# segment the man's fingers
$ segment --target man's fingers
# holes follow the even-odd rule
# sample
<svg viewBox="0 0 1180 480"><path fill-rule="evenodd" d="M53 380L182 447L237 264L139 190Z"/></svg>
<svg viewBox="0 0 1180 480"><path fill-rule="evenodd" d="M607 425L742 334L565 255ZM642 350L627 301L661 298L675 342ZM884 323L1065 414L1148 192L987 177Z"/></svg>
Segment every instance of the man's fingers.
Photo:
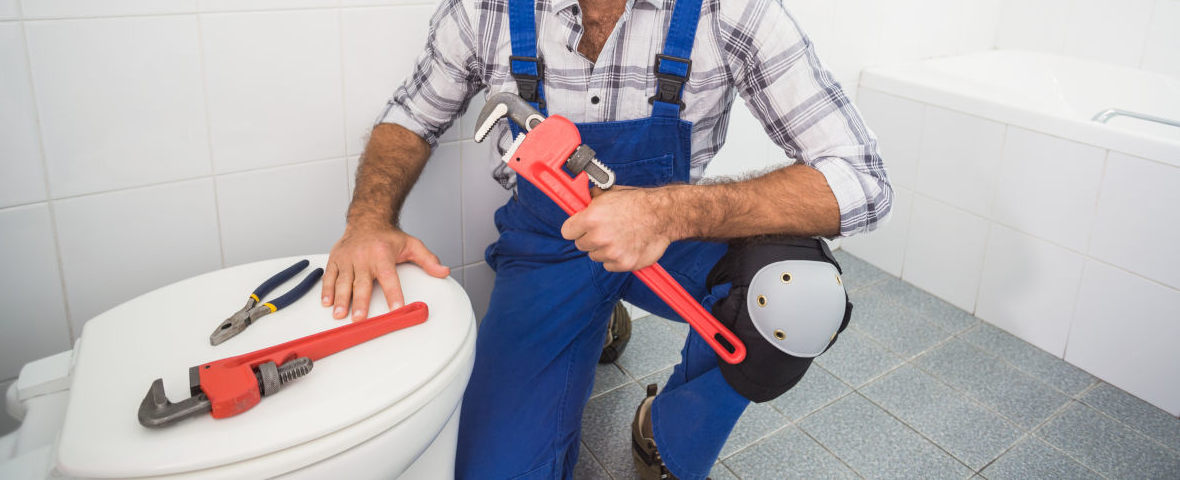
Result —
<svg viewBox="0 0 1180 480"><path fill-rule="evenodd" d="M391 267L379 272L377 279L384 294L388 307L392 310L399 308L404 304L404 300L399 278L394 268Z"/></svg>
<svg viewBox="0 0 1180 480"><path fill-rule="evenodd" d="M372 287L372 279L367 272L358 271L353 281L352 321L359 321L367 318L368 308L370 303Z"/></svg>
<svg viewBox="0 0 1180 480"><path fill-rule="evenodd" d="M585 228L582 224L581 220L582 212L579 212L568 219L564 222L561 229L562 237L568 240L575 240L583 236L586 232Z"/></svg>
<svg viewBox="0 0 1180 480"><path fill-rule="evenodd" d="M403 257L407 260L414 263L425 270L429 274L435 277L442 278L449 275L450 271L448 267L444 266L436 255L432 252L419 240L413 239L407 243Z"/></svg>
<svg viewBox="0 0 1180 480"><path fill-rule="evenodd" d="M336 278L338 274L338 269L336 266L334 261L330 258L324 272L321 291L321 297L322 305L326 307L332 305Z"/></svg>
<svg viewBox="0 0 1180 480"><path fill-rule="evenodd" d="M336 280L335 286L334 299L333 318L338 319L343 319L347 314L351 296L353 274L351 270L341 270Z"/></svg>

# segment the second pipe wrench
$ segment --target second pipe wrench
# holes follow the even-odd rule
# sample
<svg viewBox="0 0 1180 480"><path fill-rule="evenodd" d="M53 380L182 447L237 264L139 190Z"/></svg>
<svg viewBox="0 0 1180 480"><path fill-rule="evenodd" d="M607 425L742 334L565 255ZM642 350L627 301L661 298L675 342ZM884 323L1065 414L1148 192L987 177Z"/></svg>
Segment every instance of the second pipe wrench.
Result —
<svg viewBox="0 0 1180 480"><path fill-rule="evenodd" d="M536 120L541 116L517 95L502 92L491 96L480 116L475 139L481 142L491 130L491 125L502 116L509 116L512 120L524 119L527 123L520 125L530 133L519 135L503 158L509 167L544 192L568 214L572 215L586 208L591 200L588 183L592 178L586 169L578 169L574 163L584 165L591 164L606 170L609 174L608 189L615 179L613 173L595 159L587 160L579 157L587 155L593 156L593 151L581 144L579 132L574 124L560 115L553 115L546 119ZM673 278L657 263L632 272L689 324L713 349L723 360L731 364L741 363L746 355L746 348L741 340L707 311ZM576 174L572 179L566 167Z"/></svg>
<svg viewBox="0 0 1180 480"><path fill-rule="evenodd" d="M262 303L262 299L278 286L287 281L303 270L309 265L309 261L304 259L276 274L265 281L253 291L244 306L224 321L220 323L210 336L210 345L217 345L242 332L255 321L268 314L273 313L293 303L307 293L323 274L323 269L318 268L313 271L296 286L284 294L272 300Z"/></svg>

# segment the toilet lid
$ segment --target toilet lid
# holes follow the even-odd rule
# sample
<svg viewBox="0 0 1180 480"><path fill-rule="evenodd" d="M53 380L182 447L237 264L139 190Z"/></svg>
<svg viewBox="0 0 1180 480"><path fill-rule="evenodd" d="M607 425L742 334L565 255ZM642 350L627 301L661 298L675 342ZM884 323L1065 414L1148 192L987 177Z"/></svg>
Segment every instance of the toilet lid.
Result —
<svg viewBox="0 0 1180 480"><path fill-rule="evenodd" d="M407 302L424 301L431 311L427 321L350 348L317 361L311 373L287 385L246 412L221 420L204 414L161 429L148 429L138 424L137 410L153 379L162 378L169 398L175 403L188 397L188 367L245 353L346 324L331 318L330 309L320 306L318 286L293 305L265 317L235 337L215 347L209 345L208 336L219 323L242 306L251 291L266 278L302 258L309 258L312 266L270 295L282 294L315 267L325 265L326 255L271 260L235 267L194 277L143 295L99 315L86 324L76 349L71 391L58 449L58 471L79 477L135 477L189 472L251 459L313 440L358 423L392 406L438 376L453 359L472 347L467 338L474 334L474 315L465 293L455 280L433 278L411 264L397 267ZM389 311L379 288L374 289L371 316Z"/></svg>

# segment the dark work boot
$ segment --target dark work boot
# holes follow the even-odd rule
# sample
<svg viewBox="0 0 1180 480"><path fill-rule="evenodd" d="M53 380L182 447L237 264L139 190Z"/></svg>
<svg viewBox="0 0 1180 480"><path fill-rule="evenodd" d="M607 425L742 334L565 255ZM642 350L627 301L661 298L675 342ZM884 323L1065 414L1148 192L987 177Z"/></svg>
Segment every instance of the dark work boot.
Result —
<svg viewBox="0 0 1180 480"><path fill-rule="evenodd" d="M615 304L609 323L606 336L601 354L598 362L601 364L611 363L615 361L621 356L629 341L631 334L632 319L623 304L619 302Z"/></svg>

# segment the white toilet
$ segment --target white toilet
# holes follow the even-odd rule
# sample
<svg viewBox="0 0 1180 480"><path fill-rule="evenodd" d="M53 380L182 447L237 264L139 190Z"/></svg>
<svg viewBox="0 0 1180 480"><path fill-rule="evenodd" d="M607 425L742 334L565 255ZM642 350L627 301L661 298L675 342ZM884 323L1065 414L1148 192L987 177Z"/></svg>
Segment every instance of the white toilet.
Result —
<svg viewBox="0 0 1180 480"><path fill-rule="evenodd" d="M295 304L263 318L237 336L216 347L209 345L209 332L238 308L260 282L302 257L293 257L244 265L191 278L141 296L89 320L73 350L27 364L7 394L8 412L23 422L18 430L0 439L0 479L77 478L244 479L272 478L305 479L452 479L460 401L474 362L475 320L469 300L457 281L433 278L411 264L397 267L407 302L424 301L431 310L427 322L386 335L319 360L309 374L290 383L243 414L220 420L204 414L161 429L148 429L138 424L137 410L153 379L162 378L169 398L175 402L188 397L188 367L253 351L347 323L336 321L320 303L318 286ZM326 255L307 257L313 266L271 294L284 293L314 267L325 265ZM374 292L371 315L387 312L379 287Z"/></svg>

